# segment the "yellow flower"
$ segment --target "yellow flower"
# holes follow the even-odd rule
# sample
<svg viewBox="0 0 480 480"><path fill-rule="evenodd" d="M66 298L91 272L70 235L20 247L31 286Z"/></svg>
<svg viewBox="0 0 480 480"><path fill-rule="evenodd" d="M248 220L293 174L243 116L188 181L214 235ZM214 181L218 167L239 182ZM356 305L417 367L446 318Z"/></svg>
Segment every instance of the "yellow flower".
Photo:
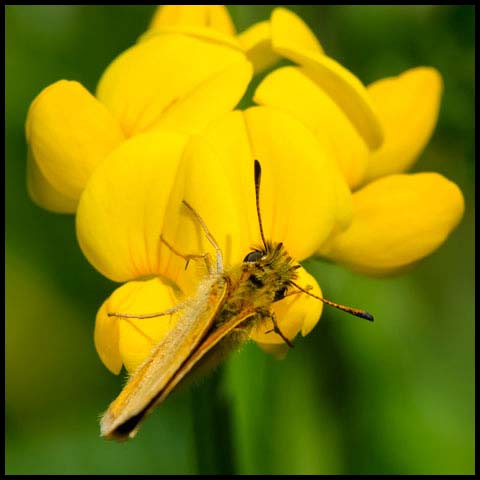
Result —
<svg viewBox="0 0 480 480"><path fill-rule="evenodd" d="M226 271L240 264L252 247L261 243L259 226L256 213L253 174L253 160L258 159L263 167L260 197L261 212L266 239L283 243L293 259L300 261L311 256L343 219L345 206L350 200L348 190L334 162L303 124L291 116L269 107L253 107L244 111L231 112L214 122L201 134L190 139L177 133L154 131L133 137L117 149L95 170L82 195L77 214L77 232L80 245L87 259L104 275L116 281L125 282L104 304L97 315L95 339L98 352L109 369L117 373L123 363L131 372L150 351L153 343L158 342L172 327L178 317L174 315L146 320L108 317L106 311L141 314L166 310L193 294L200 278L206 274L203 265L191 266L185 271L185 263L162 241L161 236L177 250L185 254L214 253L198 224L181 203L184 199L198 211L222 249ZM305 336L318 321L322 308L321 302L306 295L294 295L275 305L280 328L290 339L300 332ZM252 333L252 338L271 351L284 342L278 335L263 328ZM304 286L310 285L314 294L323 295L312 276L302 269L298 282Z"/></svg>
<svg viewBox="0 0 480 480"><path fill-rule="evenodd" d="M122 284L104 303L96 315L95 344L103 363L117 374L123 365L132 372L176 323L178 314L147 319L108 317L107 312L143 314L168 310L193 295L205 271L201 263L185 268L185 261L173 251L197 255L213 251L195 220L182 203L185 199L202 217L222 249L226 270L239 265L252 246L260 244L253 178L253 159L258 159L262 164L261 213L267 239L283 243L296 262L317 254L367 274L380 275L402 271L440 246L463 215L463 197L457 186L436 173L406 175L401 172L410 167L426 145L436 123L441 91L441 76L432 68L416 68L396 78L379 81L367 88L354 75L325 53L316 38L300 18L284 8L275 8L269 21L257 24L237 36L225 6L163 6L158 9L147 32L107 68L98 85L96 99L76 82L60 81L46 88L31 105L26 127L29 146L28 183L31 195L40 206L59 212L77 212L77 238L86 257L101 274ZM288 338L309 333L321 316L322 303L306 295L294 295L274 305L280 328ZM243 111L231 111L241 98L252 75L252 63L257 73L282 57L296 64L274 70L260 83L252 99L259 105ZM278 334L265 332L263 324L250 335L265 351L281 354L285 344ZM322 297L319 285L305 270L300 269L298 282Z"/></svg>
<svg viewBox="0 0 480 480"><path fill-rule="evenodd" d="M219 35L216 39L178 32L163 32L143 40L119 55L106 70L100 79L95 98L78 82L61 80L45 88L31 104L26 121L26 136L29 147L28 166L28 188L32 197L40 206L56 212L73 213L87 181L92 173L105 157L130 137L152 129L170 129L190 133L199 131L213 119L235 107L243 95L252 75L252 66L236 43L222 41Z"/></svg>

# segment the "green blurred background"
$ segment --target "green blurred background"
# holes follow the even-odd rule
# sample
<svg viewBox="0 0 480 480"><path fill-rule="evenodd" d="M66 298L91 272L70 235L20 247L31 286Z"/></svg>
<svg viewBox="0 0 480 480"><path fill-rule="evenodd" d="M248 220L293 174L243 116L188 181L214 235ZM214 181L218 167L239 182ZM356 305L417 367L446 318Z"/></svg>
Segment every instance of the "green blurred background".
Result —
<svg viewBox="0 0 480 480"><path fill-rule="evenodd" d="M457 183L465 194L466 208L463 221L445 245L403 277L380 280L357 276L333 265L309 260L306 267L316 275L326 295L343 303L366 307L378 319L373 325L327 309L316 329L281 361L268 357L253 344L232 355L224 367L198 386L171 396L143 427L136 440L121 445L99 439L98 417L119 391L123 380L110 374L102 365L92 344L95 311L116 286L92 269L83 257L76 242L73 217L51 214L35 206L28 198L25 185L26 150L23 125L29 104L44 87L61 78L80 80L91 92L105 67L146 29L154 6L6 6L6 472L11 474L286 473L314 474L318 473L473 474L474 470L474 11L472 6L292 6L315 31L327 52L356 73L365 84L419 65L434 65L444 75L445 89L439 123L432 140L414 170L436 170ZM229 6L238 30L268 17L273 6Z"/></svg>

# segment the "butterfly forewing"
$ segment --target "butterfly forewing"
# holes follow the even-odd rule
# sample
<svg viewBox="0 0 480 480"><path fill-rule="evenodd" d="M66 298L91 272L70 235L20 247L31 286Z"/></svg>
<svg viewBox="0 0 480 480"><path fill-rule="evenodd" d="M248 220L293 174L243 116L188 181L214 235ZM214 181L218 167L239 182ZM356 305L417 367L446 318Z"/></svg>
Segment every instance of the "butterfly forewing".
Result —
<svg viewBox="0 0 480 480"><path fill-rule="evenodd" d="M227 291L227 285L223 278L205 280L191 305L185 309L174 328L168 334L155 348L147 359L134 373L119 395L111 404L101 420L101 435L107 438L124 439L135 435L139 422L150 412L165 388L175 377L180 368L200 343L212 326L224 303Z"/></svg>
<svg viewBox="0 0 480 480"><path fill-rule="evenodd" d="M200 361L204 358L206 354L210 352L236 328L238 327L256 314L256 311L250 312L243 312L239 315L231 319L213 331L200 345L193 353L175 375L163 391L158 400L158 402L163 401L174 388L183 380L186 375L190 373L193 368L198 365Z"/></svg>
<svg viewBox="0 0 480 480"><path fill-rule="evenodd" d="M179 384L179 383L191 373L192 369L198 367L202 360L209 353L237 327L243 323L251 317L255 315L255 311L248 313L244 313L233 318L213 331L208 336L197 348L185 362L165 387L159 393L146 407L144 411L132 418L124 430L129 430L123 432L131 438L134 437L140 426L140 422L150 414L160 403L164 401L167 397ZM214 362L218 363L219 359Z"/></svg>

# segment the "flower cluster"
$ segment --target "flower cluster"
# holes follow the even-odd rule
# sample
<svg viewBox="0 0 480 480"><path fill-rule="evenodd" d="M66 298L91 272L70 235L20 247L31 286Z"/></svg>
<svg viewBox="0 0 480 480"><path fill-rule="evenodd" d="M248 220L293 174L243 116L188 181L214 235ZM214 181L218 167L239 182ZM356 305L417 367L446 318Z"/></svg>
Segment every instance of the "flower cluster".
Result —
<svg viewBox="0 0 480 480"><path fill-rule="evenodd" d="M297 262L317 255L368 275L391 275L402 271L438 248L460 221L464 208L463 195L456 185L437 173L404 173L415 161L429 140L437 121L443 80L434 68L420 66L365 87L354 74L326 54L314 34L298 16L284 8L275 8L269 20L255 24L238 36L225 6L165 6L159 7L146 33L109 65L100 79L95 97L78 82L61 80L45 88L31 104L26 123L29 194L38 205L55 212L75 213L78 242L88 261L103 275L122 284L102 305L96 317L95 344L103 363L117 374L123 365L132 372L173 326L178 316L143 319L108 317L107 312L149 313L166 310L193 293L203 271L190 267L163 242L186 254L202 254L212 248L181 202L185 200L197 210L223 250L226 269L239 264L252 246L260 243L253 177L253 159L262 164L261 211L266 238L282 243ZM322 304L306 295L294 295L274 305L279 326L288 338L309 333L321 316ZM277 334L256 330L251 335L266 351L278 351L283 341ZM253 77L269 68L259 84L248 109L235 109ZM298 282L321 294L317 281L301 268ZM279 58L292 64L271 70Z"/></svg>

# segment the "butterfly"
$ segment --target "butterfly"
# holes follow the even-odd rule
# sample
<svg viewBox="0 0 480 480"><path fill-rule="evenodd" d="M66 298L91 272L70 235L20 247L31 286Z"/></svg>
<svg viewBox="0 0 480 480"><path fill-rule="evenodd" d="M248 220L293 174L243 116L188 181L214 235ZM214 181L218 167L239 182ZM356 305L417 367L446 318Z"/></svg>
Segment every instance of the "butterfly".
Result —
<svg viewBox="0 0 480 480"><path fill-rule="evenodd" d="M108 439L126 440L135 436L144 420L178 385L191 377L206 372L221 361L231 351L247 341L253 328L260 323L271 322L271 330L281 337L288 346L293 347L291 341L282 333L271 306L289 296L302 293L313 297L329 305L370 321L374 321L372 315L365 311L340 305L313 294L295 282L300 265L290 256L281 242L273 242L265 239L261 218L259 201L261 178L261 166L259 160L254 160L254 176L257 214L262 245L249 251L241 264L226 271L223 267L223 258L221 250L202 218L192 206L184 200L183 204L200 224L206 237L215 250L215 263L209 255L182 255L163 239L173 252L189 261L193 259L204 259L209 273L199 284L195 295L183 304L163 312L143 315L138 315L110 312L110 316L130 318L150 318L182 311L178 321L169 333L153 348L151 353L132 375L116 399L111 403L100 422L101 436Z"/></svg>

